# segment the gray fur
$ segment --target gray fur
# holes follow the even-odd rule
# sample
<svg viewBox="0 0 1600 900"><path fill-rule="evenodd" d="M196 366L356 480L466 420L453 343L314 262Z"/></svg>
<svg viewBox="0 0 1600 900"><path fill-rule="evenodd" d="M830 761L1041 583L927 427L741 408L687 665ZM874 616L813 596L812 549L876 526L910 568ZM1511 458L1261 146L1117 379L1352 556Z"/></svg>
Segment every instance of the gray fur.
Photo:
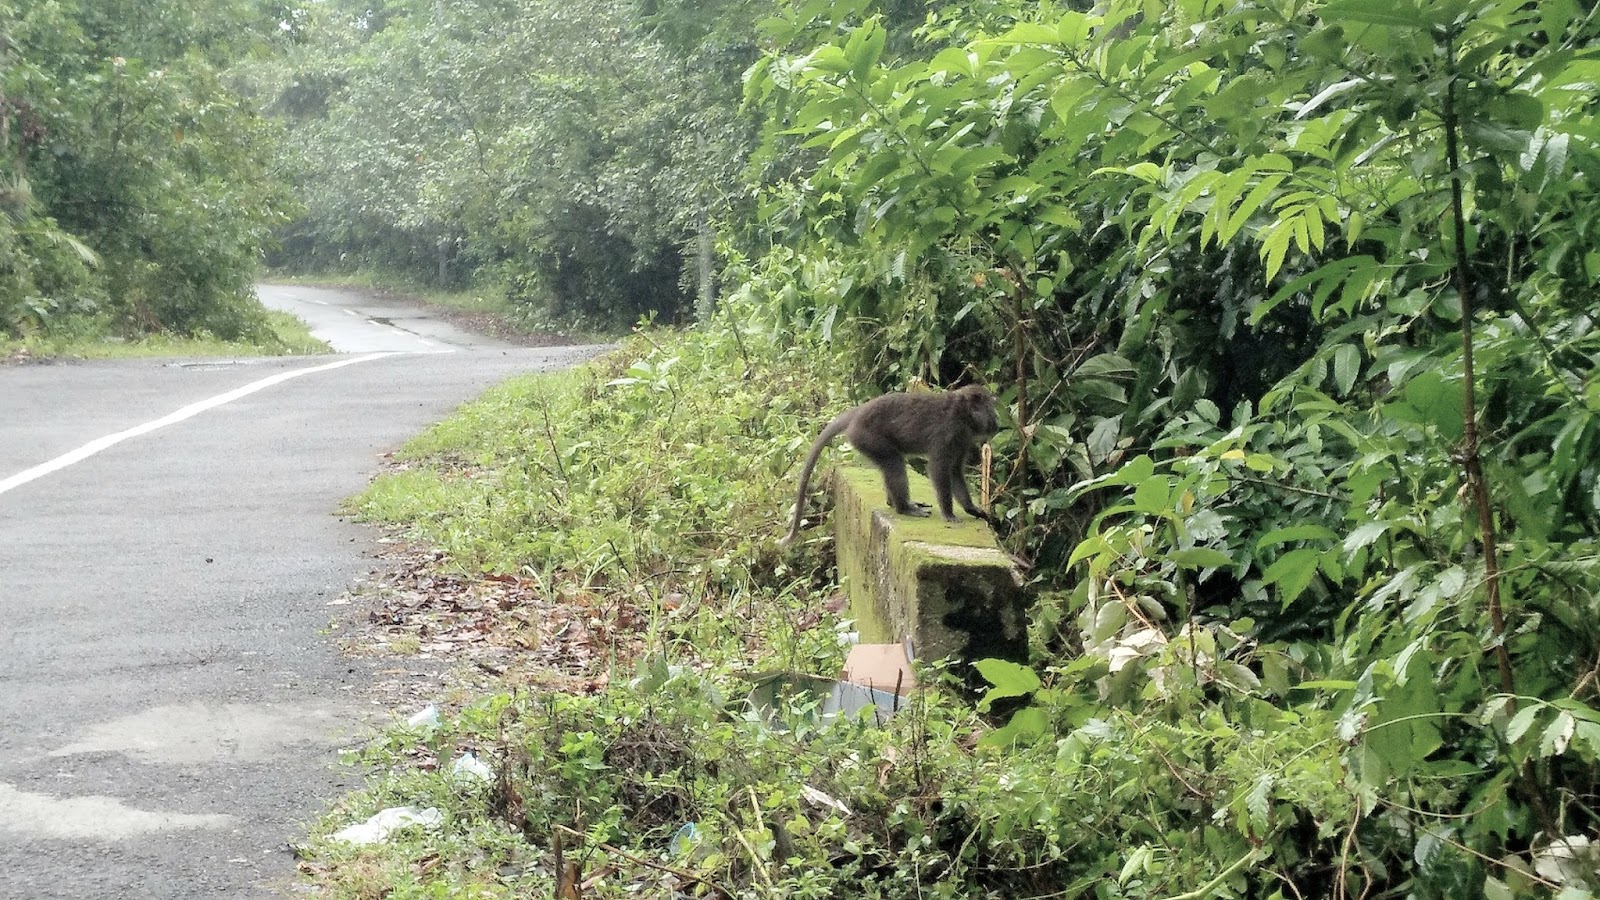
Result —
<svg viewBox="0 0 1600 900"><path fill-rule="evenodd" d="M813 444L801 470L799 489L790 531L780 543L786 545L798 537L810 476L824 447L841 432L858 452L880 469L883 476L888 504L897 513L914 516L930 516L928 509L910 500L905 460L909 454L928 458L928 472L942 518L955 522L952 499L974 518L988 518L972 501L962 467L974 457L981 442L999 431L994 395L984 386L970 385L945 393L896 393L883 395L844 412L829 422Z"/></svg>

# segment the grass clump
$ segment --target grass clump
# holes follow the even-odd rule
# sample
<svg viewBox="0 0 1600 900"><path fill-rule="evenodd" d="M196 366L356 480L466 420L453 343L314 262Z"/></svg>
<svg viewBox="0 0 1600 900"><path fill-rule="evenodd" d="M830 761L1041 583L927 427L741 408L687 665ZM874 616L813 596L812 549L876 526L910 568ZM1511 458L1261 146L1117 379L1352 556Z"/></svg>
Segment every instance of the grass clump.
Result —
<svg viewBox="0 0 1600 900"><path fill-rule="evenodd" d="M205 333L189 336L158 332L129 338L121 336L104 320L91 317L68 318L53 323L50 329L19 338L0 337L0 360L12 358L56 358L109 359L159 357L208 357L324 354L330 352L326 344L312 336L306 324L295 316L280 311L266 310L263 317L264 326L256 337L227 340Z"/></svg>
<svg viewBox="0 0 1600 900"><path fill-rule="evenodd" d="M612 356L577 371L514 378L413 440L397 456L397 469L379 478L349 506L364 518L403 527L410 536L441 550L451 571L501 574L626 600L652 611L670 605L679 624L709 612L699 625L724 635L683 634L699 654L722 655L762 644L744 631L771 625L769 618L750 615L750 605L774 599L788 606L808 602L811 580L784 565L775 545L788 499L792 471L818 407L814 362L827 356L815 347L780 347L781 335L742 334L737 343L727 332L676 337L642 332Z"/></svg>
<svg viewBox="0 0 1600 900"><path fill-rule="evenodd" d="M827 558L777 555L797 459L827 414L849 404L824 387L838 360L782 334L721 326L678 336L639 333L616 354L577 372L514 379L417 438L351 507L435 549L457 604L513 619L523 662L557 661L560 678L518 668L431 730L397 730L365 753L374 780L332 812L306 850L306 868L334 897L623 897L948 898L1044 896L1163 897L1206 885L1210 896L1272 895L1266 882L1325 886L1341 855L1338 826L1358 815L1357 789L1346 781L1332 713L1308 706L1275 707L1237 673L1252 650L1223 631L1143 648L1138 660L1112 672L1115 647L1089 644L1077 659L992 674L1005 715L938 689L946 673L924 671L925 690L895 717L821 721L804 695L762 712L743 701L764 671L838 672L849 622L831 614ZM441 828L407 830L381 846L351 847L325 835L384 808L406 804L443 810ZM486 780L453 772L465 753L490 765ZM1113 619L1080 597L1087 626ZM472 578L494 587L473 596Z"/></svg>

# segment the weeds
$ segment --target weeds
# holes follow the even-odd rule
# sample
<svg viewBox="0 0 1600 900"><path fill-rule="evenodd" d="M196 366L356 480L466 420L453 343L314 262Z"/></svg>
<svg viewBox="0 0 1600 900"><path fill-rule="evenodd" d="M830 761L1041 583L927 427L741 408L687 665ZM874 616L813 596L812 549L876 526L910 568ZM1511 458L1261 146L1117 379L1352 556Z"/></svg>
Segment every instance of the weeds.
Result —
<svg viewBox="0 0 1600 900"><path fill-rule="evenodd" d="M188 337L159 333L132 339L117 338L105 321L92 318L68 319L54 323L50 330L20 339L0 338L0 360L59 357L98 359L149 357L202 357L323 354L329 352L327 345L312 336L304 322L289 314L277 311L267 311L264 318L267 336L259 339L225 340L204 334Z"/></svg>
<svg viewBox="0 0 1600 900"><path fill-rule="evenodd" d="M375 780L328 816L325 832L394 805L435 806L446 813L440 830L410 829L378 847L354 848L319 837L308 848L304 867L335 897L630 897L941 898L1055 896L1157 897L1209 883L1215 896L1239 895L1264 878L1311 886L1339 866L1341 826L1356 820L1331 713L1314 707L1270 705L1251 684L1207 677L1183 647L1155 647L1114 674L1092 653L1007 691L1015 716L1006 729L939 689L925 690L887 722L820 719L814 701L794 700L762 713L744 700L760 673L772 670L837 673L848 623L827 610L829 560L811 543L794 557L777 556L795 458L826 414L849 403L822 388L827 353L776 334L711 330L670 337L641 332L617 354L580 372L512 381L415 440L352 508L430 547L410 587L380 611L390 629L415 629L420 647L467 632L501 648L491 659L502 686L458 710L433 731L398 730L364 754ZM488 763L494 777L475 781L452 773L463 753ZM921 683L935 685L960 673L924 670ZM1249 645L1230 645L1230 659L1248 659ZM455 651L485 671L488 657ZM1280 841L1282 858L1262 856Z"/></svg>

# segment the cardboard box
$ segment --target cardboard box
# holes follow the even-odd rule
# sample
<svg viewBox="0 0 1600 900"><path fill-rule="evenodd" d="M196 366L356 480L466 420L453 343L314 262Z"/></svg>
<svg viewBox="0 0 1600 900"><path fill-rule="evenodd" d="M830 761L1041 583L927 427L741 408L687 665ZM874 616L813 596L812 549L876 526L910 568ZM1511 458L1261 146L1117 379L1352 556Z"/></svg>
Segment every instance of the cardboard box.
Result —
<svg viewBox="0 0 1600 900"><path fill-rule="evenodd" d="M904 696L910 694L916 684L905 647L900 643L882 644L859 644L851 648L845 663L842 681Z"/></svg>

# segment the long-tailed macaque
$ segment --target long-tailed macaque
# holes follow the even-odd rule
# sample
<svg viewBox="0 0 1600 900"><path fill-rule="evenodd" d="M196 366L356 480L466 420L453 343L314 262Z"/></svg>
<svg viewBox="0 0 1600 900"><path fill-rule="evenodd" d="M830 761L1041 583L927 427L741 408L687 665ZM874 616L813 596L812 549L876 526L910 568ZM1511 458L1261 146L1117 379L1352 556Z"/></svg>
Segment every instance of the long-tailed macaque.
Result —
<svg viewBox="0 0 1600 900"><path fill-rule="evenodd" d="M939 511L945 520L954 522L952 496L970 516L988 518L972 501L962 468L983 440L999 430L994 395L982 385L971 385L946 393L896 393L883 395L838 415L824 429L813 444L801 470L799 489L791 528L781 544L792 542L800 530L810 475L823 448L842 431L851 445L881 471L889 505L897 513L914 516L931 515L924 505L911 502L905 463L906 455L925 456Z"/></svg>

